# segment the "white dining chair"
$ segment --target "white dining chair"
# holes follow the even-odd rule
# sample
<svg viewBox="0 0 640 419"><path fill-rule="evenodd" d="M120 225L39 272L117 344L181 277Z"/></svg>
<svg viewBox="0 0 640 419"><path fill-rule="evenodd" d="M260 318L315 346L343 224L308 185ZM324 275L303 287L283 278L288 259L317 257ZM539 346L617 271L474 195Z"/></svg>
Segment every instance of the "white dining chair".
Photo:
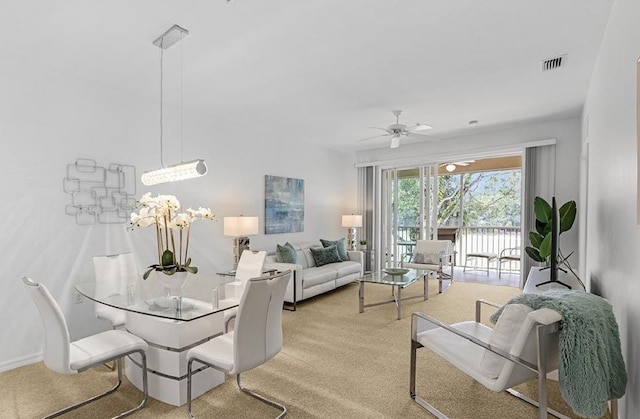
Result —
<svg viewBox="0 0 640 419"><path fill-rule="evenodd" d="M188 364L187 394L188 416L193 419L191 394L193 363L198 362L231 375L235 374L238 387L244 392L257 399L281 410L280 418L287 414L286 407L241 386L240 374L263 364L274 357L281 350L283 342L282 323L282 314L285 291L291 275L291 270L279 273L250 279L246 285L239 306L234 330L188 350L186 357Z"/></svg>
<svg viewBox="0 0 640 419"><path fill-rule="evenodd" d="M242 254L236 269L235 280L235 287L231 288L234 290L235 295L229 297L225 296L226 299L232 300L236 300L239 302L247 282L252 278L261 277L266 257L266 251L253 251L246 249ZM224 311L224 321L225 333L228 332L230 323L236 316L237 312L237 308L235 308Z"/></svg>
<svg viewBox="0 0 640 419"><path fill-rule="evenodd" d="M118 254L103 256L97 256L93 257L94 272L96 284L96 297L107 297L111 295L126 295L127 289L128 279L136 277L138 273L133 253ZM126 311L95 302L95 314L97 318L109 321L114 329L123 328L126 320Z"/></svg>
<svg viewBox="0 0 640 419"><path fill-rule="evenodd" d="M146 342L140 338L122 330L110 330L71 342L65 318L59 306L45 286L34 281L27 277L23 277L23 282L39 312L43 324L45 336L44 349L44 363L49 369L62 374L76 374L110 361L117 361L118 381L111 389L78 403L60 410L45 417L53 418L85 405L110 394L117 390L122 382L122 357L138 352L141 356L143 373L143 399L139 405L115 417L121 418L141 409L145 406L148 396L146 353L148 346Z"/></svg>

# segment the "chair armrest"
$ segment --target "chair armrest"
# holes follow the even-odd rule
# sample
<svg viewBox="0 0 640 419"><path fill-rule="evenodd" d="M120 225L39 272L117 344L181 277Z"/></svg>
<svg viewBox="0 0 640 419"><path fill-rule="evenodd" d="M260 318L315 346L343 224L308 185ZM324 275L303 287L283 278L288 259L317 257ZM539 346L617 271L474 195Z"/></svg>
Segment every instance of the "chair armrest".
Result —
<svg viewBox="0 0 640 419"><path fill-rule="evenodd" d="M476 300L476 304L475 319L476 323L481 321L481 308L482 304L483 304L496 308L502 307L499 304L482 299L478 299L480 300Z"/></svg>
<svg viewBox="0 0 640 419"><path fill-rule="evenodd" d="M454 253L453 252L451 253L443 253L440 257L440 262L439 264L441 268L444 266L448 266L448 264L453 262Z"/></svg>
<svg viewBox="0 0 640 419"><path fill-rule="evenodd" d="M412 326L411 331L412 337L412 341L421 346L418 339L419 334L435 328L440 328L444 329L448 332L453 333L501 357L517 364L534 372L538 372L537 366L527 361L493 346L483 341L472 335L466 333L450 325L448 325L424 313L418 312L412 313Z"/></svg>
<svg viewBox="0 0 640 419"><path fill-rule="evenodd" d="M542 308L529 313L533 320L542 325L547 325L559 322L563 319L560 313L554 310L547 308Z"/></svg>

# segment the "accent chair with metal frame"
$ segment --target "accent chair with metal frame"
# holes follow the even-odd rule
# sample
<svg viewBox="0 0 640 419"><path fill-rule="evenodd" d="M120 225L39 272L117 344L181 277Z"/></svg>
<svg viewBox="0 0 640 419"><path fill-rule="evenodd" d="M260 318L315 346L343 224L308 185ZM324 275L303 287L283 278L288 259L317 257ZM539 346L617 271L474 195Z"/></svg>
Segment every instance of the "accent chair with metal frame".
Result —
<svg viewBox="0 0 640 419"><path fill-rule="evenodd" d="M23 277L23 282L39 312L44 328L45 335L44 354L44 363L49 369L62 374L75 374L117 359L118 375L118 381L114 387L102 393L46 416L45 418L53 418L85 405L110 394L118 389L122 381L122 357L138 352L141 356L143 367L143 398L140 404L134 408L115 416L121 418L141 409L145 406L148 394L146 355L147 343L140 338L122 330L110 330L71 342L65 318L59 306L44 285L35 282L29 278Z"/></svg>
<svg viewBox="0 0 640 419"><path fill-rule="evenodd" d="M260 277L262 274L267 251L252 251L248 249L242 252L236 271L234 283L224 285L225 287L225 299L235 299L240 300L247 282L252 278ZM229 329L229 323L237 316L237 308L225 310L224 315L224 320L225 334ZM232 291L234 295L230 296L226 294L227 291Z"/></svg>
<svg viewBox="0 0 640 419"><path fill-rule="evenodd" d="M255 398L281 410L280 418L286 415L287 411L286 407L243 387L240 380L240 374L263 364L274 357L281 350L283 342L282 323L282 313L285 293L291 274L291 270L279 273L250 279L247 283L241 299L233 331L212 339L189 350L186 356L188 363L187 401L189 418L193 418L191 394L193 363L200 363L230 375L235 374L238 387L244 392Z"/></svg>
<svg viewBox="0 0 640 419"><path fill-rule="evenodd" d="M416 394L416 351L424 346L489 389L496 392L506 391L538 407L539 411L539 418L547 418L547 412L562 419L567 417L547 407L547 398L546 387L547 373L557 369L559 353L558 344L561 316L558 312L545 308L534 310L522 304L510 304L506 306L493 330L480 322L482 303L496 307L497 305L480 299L476 303L476 320L448 325L424 313L413 313L412 320L410 370L410 396L414 401L440 419L448 417ZM538 378L538 402L510 388L536 377Z"/></svg>
<svg viewBox="0 0 640 419"><path fill-rule="evenodd" d="M454 280L453 273L454 275L453 259L455 254L453 244L450 240L416 240L415 251L412 256L412 260L407 262L403 261L401 264L403 268L409 268L435 271L439 282L439 293L443 292L442 280L448 280L450 286ZM450 273L445 271L450 268Z"/></svg>

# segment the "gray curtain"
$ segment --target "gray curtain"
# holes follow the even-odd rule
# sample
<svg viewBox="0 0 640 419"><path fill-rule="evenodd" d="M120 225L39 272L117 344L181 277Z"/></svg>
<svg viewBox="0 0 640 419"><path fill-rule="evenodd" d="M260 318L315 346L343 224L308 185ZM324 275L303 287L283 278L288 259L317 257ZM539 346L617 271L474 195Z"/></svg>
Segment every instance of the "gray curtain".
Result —
<svg viewBox="0 0 640 419"><path fill-rule="evenodd" d="M525 148L523 161L522 214L521 239L522 237L522 254L520 287L523 288L528 274L534 263L524 252L524 248L529 244L528 233L535 229L535 216L533 206L533 201L536 196L540 196L550 201L551 197L555 195L555 175L556 145L550 145Z"/></svg>
<svg viewBox="0 0 640 419"><path fill-rule="evenodd" d="M375 185L375 172L373 166L358 168L358 202L359 212L363 217L363 224L360 237L367 240L367 252L365 252L365 261L364 270L369 271L373 270L374 264L374 257L377 247L375 244L376 237L374 235L376 222L375 217L375 194L377 189Z"/></svg>

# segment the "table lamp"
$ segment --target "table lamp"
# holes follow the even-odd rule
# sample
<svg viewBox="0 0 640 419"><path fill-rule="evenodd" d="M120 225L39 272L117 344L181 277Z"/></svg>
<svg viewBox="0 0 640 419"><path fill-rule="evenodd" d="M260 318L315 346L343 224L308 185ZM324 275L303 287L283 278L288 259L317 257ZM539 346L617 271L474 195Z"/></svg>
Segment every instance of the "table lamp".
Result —
<svg viewBox="0 0 640 419"><path fill-rule="evenodd" d="M224 235L234 237L234 245L233 249L234 259L234 270L237 266L241 255L244 250L249 248L250 241L248 236L258 234L259 232L259 217L255 216L240 216L236 217L224 217Z"/></svg>
<svg viewBox="0 0 640 419"><path fill-rule="evenodd" d="M347 239L349 250L357 250L357 238L356 227L362 227L362 215L352 215L342 215L342 227L348 228L348 234Z"/></svg>

